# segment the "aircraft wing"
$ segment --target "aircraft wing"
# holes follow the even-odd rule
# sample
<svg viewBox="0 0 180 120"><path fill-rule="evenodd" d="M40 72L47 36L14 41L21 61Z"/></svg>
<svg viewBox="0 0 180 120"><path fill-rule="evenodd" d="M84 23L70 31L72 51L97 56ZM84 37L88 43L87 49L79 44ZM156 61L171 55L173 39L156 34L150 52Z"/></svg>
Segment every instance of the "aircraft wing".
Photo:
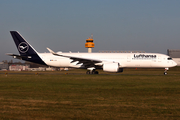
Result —
<svg viewBox="0 0 180 120"><path fill-rule="evenodd" d="M71 63L75 62L79 62L76 64L83 64L83 66L87 67L85 68L91 67L95 67L97 65L103 65L99 63L102 63L102 61L94 59L84 58L77 57L67 56L62 55L63 57L67 57L73 60Z"/></svg>
<svg viewBox="0 0 180 120"><path fill-rule="evenodd" d="M84 65L87 69L89 67L102 66L102 62L104 61L98 59L94 59L81 57L77 57L64 55L56 53L50 49L48 48L47 48L51 54L52 52L53 55L65 57L69 58L73 60L71 63L75 62L79 62L76 64L83 64L83 67Z"/></svg>

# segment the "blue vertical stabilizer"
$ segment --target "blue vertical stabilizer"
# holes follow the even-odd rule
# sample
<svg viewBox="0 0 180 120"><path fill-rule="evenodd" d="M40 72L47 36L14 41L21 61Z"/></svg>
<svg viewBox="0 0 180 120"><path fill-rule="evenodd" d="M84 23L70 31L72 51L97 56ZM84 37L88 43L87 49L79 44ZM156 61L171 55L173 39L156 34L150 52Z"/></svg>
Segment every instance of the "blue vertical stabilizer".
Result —
<svg viewBox="0 0 180 120"><path fill-rule="evenodd" d="M39 56L37 51L20 35L21 34L16 31L10 31L11 34L14 41L19 52L22 59L23 60L35 63L46 65Z"/></svg>

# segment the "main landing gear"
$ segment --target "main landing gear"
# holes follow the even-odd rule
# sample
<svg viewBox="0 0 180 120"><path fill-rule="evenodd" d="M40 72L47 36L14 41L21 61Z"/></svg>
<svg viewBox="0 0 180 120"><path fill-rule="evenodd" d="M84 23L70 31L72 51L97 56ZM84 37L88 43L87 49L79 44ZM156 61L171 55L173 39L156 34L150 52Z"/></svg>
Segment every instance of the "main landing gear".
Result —
<svg viewBox="0 0 180 120"><path fill-rule="evenodd" d="M99 74L99 72L95 70L97 69L94 67L89 67L91 68L87 68L87 70L86 74Z"/></svg>
<svg viewBox="0 0 180 120"><path fill-rule="evenodd" d="M99 74L99 72L94 69L95 70L90 71L89 69L86 73L87 74Z"/></svg>
<svg viewBox="0 0 180 120"><path fill-rule="evenodd" d="M167 70L168 72L169 68L165 68L164 75L167 75Z"/></svg>

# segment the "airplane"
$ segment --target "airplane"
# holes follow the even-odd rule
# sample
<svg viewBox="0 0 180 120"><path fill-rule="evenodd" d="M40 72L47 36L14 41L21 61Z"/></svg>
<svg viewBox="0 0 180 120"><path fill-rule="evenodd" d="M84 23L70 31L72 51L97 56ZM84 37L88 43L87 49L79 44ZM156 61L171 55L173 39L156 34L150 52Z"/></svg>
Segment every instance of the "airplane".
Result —
<svg viewBox="0 0 180 120"><path fill-rule="evenodd" d="M169 68L174 67L178 64L177 63L173 61L173 59L167 55L158 53L78 53L80 52L76 53L68 52L70 53L56 52L52 51L50 48L46 48L48 49L50 53L40 53L35 50L21 35L19 32L15 31L10 31L12 37L20 54L19 55L10 53L6 54L15 58L31 62L49 66L56 67L78 68L87 69L86 75L87 74L98 74L98 73L97 69L101 69L106 72L114 72L118 73L119 72L123 72L124 67L125 68L163 68L165 69L164 74L165 76L167 74L167 70L169 70Z"/></svg>

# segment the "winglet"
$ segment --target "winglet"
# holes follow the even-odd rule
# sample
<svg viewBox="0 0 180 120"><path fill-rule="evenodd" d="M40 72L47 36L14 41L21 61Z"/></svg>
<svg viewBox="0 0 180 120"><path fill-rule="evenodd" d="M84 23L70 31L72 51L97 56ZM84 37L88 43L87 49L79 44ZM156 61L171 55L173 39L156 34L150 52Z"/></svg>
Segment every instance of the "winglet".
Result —
<svg viewBox="0 0 180 120"><path fill-rule="evenodd" d="M48 51L54 55L58 56L62 56L56 53L52 50L49 48L47 48Z"/></svg>
<svg viewBox="0 0 180 120"><path fill-rule="evenodd" d="M47 48L48 51L53 54L57 54L49 48Z"/></svg>

